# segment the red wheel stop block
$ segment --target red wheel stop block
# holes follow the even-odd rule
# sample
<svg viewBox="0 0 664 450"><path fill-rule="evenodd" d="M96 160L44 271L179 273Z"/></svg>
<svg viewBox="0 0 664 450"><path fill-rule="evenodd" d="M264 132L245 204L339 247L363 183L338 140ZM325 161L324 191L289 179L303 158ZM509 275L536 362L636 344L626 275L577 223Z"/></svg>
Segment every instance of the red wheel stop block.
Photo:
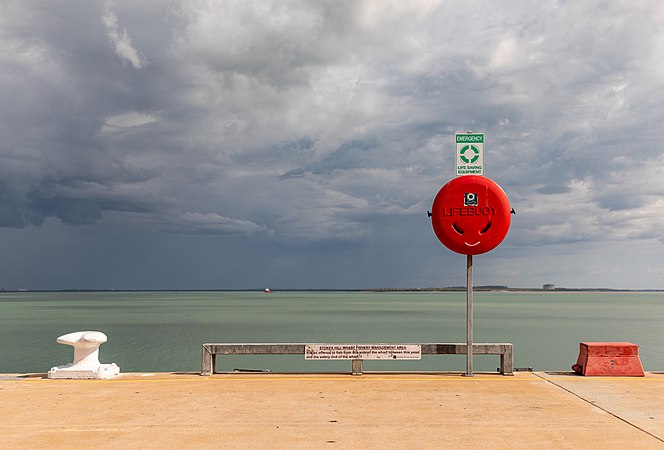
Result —
<svg viewBox="0 0 664 450"><path fill-rule="evenodd" d="M641 377L645 376L644 371L639 356L639 346L635 344L626 342L581 342L579 355L576 364L571 367L578 374L586 376L632 376Z"/></svg>

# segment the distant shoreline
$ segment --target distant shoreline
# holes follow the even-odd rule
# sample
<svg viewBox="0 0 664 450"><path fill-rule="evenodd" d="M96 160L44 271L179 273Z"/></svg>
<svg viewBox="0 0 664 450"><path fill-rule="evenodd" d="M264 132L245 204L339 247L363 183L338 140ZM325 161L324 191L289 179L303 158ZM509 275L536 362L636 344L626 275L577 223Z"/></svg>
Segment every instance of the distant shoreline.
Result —
<svg viewBox="0 0 664 450"><path fill-rule="evenodd" d="M517 292L557 293L576 292L599 293L621 293L630 292L641 293L645 292L664 293L664 289L624 289L602 288L569 288L557 287L553 289L533 288L513 288L505 286L474 286L473 291L478 292ZM264 288L252 288L250 289L33 289L1 289L0 293L63 292L148 292L249 292L264 291ZM454 286L449 287L403 288L350 288L346 289L338 288L311 288L307 289L293 288L279 288L271 289L271 292L466 292L466 286Z"/></svg>

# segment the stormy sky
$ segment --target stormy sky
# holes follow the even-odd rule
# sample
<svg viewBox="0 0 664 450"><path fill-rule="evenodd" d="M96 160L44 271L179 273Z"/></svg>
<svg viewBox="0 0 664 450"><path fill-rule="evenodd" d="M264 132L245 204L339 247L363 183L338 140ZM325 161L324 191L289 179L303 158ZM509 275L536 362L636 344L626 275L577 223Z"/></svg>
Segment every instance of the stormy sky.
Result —
<svg viewBox="0 0 664 450"><path fill-rule="evenodd" d="M508 237L496 250L475 257L475 283L539 288L544 282L563 287L664 288L664 3L657 1L376 1L112 0L7 0L0 5L0 289L165 289L334 288L460 286L465 284L465 256L449 251L437 241L426 213L440 187L455 176L454 132L472 130L486 133L485 175L502 185L516 211Z"/></svg>

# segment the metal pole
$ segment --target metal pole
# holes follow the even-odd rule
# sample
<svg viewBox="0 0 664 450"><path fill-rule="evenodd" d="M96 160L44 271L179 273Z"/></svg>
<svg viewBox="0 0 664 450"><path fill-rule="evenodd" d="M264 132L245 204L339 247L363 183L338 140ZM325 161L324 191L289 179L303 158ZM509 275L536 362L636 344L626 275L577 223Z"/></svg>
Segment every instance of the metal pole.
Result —
<svg viewBox="0 0 664 450"><path fill-rule="evenodd" d="M473 266L472 255L467 255L467 360L465 376L474 376L473 367Z"/></svg>

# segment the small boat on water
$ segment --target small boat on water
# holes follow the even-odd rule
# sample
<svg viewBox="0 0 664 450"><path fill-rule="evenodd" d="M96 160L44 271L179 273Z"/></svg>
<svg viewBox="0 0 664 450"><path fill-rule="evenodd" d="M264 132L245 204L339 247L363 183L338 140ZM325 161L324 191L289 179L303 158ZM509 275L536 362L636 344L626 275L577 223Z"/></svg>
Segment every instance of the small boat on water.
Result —
<svg viewBox="0 0 664 450"><path fill-rule="evenodd" d="M269 288L265 288L264 291L266 293L271 293L271 290Z"/></svg>

